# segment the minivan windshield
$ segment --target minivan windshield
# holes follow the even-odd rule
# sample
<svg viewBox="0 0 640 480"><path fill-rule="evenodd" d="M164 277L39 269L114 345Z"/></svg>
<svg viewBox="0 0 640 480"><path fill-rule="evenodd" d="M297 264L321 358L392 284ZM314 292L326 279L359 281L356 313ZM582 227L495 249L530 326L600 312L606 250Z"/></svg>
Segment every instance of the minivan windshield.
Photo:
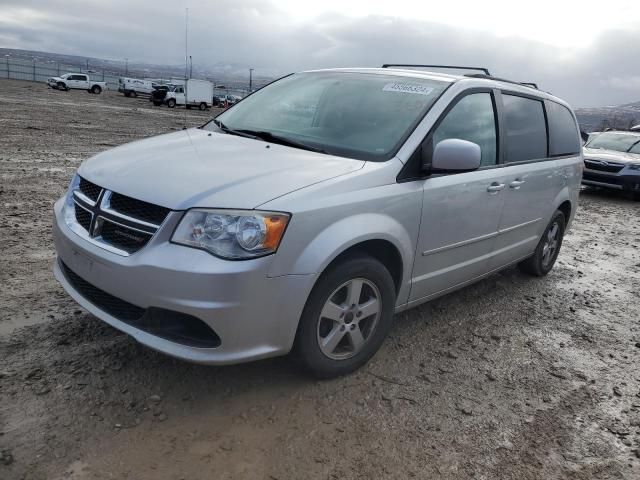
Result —
<svg viewBox="0 0 640 480"><path fill-rule="evenodd" d="M429 79L367 73L334 72L309 72L291 75L268 85L247 97L206 125L205 129L258 138L263 140L316 151L363 160L384 161L392 157L442 92L449 86L449 82Z"/></svg>
<svg viewBox="0 0 640 480"><path fill-rule="evenodd" d="M599 133L584 146L588 148L612 150L621 152L636 153L640 153L640 135L636 134L617 133L609 132Z"/></svg>

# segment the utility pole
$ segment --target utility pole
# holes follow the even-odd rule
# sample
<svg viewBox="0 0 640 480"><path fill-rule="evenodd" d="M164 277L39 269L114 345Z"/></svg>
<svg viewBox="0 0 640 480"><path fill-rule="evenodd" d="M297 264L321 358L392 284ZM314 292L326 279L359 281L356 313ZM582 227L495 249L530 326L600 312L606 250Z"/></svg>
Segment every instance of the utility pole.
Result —
<svg viewBox="0 0 640 480"><path fill-rule="evenodd" d="M190 68L189 78L192 78L192 72L193 68L192 57L193 56L189 55L190 67Z"/></svg>
<svg viewBox="0 0 640 480"><path fill-rule="evenodd" d="M86 69L88 72L89 68L89 59L86 59Z"/></svg>
<svg viewBox="0 0 640 480"><path fill-rule="evenodd" d="M128 76L128 58L125 58L125 76Z"/></svg>
<svg viewBox="0 0 640 480"><path fill-rule="evenodd" d="M187 7L185 10L185 79L189 77L187 77L188 71L188 24L189 10Z"/></svg>
<svg viewBox="0 0 640 480"><path fill-rule="evenodd" d="M253 68L249 68L249 72L250 76L249 81L249 93L253 92L252 91L252 73L254 69Z"/></svg>

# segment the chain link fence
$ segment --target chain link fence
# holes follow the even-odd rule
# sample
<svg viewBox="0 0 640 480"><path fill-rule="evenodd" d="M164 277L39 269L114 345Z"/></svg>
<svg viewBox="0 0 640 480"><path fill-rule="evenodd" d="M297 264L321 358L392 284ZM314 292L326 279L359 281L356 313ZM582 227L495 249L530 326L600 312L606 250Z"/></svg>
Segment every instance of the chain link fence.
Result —
<svg viewBox="0 0 640 480"><path fill-rule="evenodd" d="M137 77L133 72L126 75L123 73L116 73L98 69L84 68L82 66L53 62L42 62L11 58L8 55L3 62L0 58L0 78L40 82L46 82L48 78L63 75L67 73L79 73L88 74L92 80L106 82L108 90L118 90L118 79L124 76L140 78L145 77ZM243 97L248 94L249 89L236 84L214 89L214 94L219 96L228 95L232 95ZM154 77L154 81L161 83L169 83L171 77L163 78Z"/></svg>
<svg viewBox="0 0 640 480"><path fill-rule="evenodd" d="M62 75L66 73L81 73L88 74L92 80L103 81L107 83L107 89L112 90L118 90L118 78L122 75L111 74L104 71L83 68L79 66L52 62L40 62L16 59L5 57L5 61L0 64L0 78L31 81L38 82L46 82L48 78Z"/></svg>

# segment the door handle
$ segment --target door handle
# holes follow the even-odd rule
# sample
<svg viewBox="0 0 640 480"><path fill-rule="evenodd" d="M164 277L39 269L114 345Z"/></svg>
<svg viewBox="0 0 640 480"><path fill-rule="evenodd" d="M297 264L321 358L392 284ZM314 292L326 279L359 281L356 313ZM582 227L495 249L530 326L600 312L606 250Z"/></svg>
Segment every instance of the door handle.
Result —
<svg viewBox="0 0 640 480"><path fill-rule="evenodd" d="M493 182L492 184L487 187L487 191L491 193L496 193L504 189L505 188L505 184L500 184L496 182Z"/></svg>
<svg viewBox="0 0 640 480"><path fill-rule="evenodd" d="M527 181L518 180L514 180L509 184L510 188L518 190L522 184L523 185Z"/></svg>

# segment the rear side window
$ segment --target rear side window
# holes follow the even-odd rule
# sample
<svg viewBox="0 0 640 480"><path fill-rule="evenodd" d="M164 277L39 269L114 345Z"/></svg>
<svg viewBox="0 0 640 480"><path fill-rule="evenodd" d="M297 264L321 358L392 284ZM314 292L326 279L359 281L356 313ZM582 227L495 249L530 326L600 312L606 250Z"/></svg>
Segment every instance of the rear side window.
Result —
<svg viewBox="0 0 640 480"><path fill-rule="evenodd" d="M475 93L463 97L449 112L433 133L433 146L435 147L440 141L448 139L462 139L478 144L481 148L481 166L493 165L497 164L497 138L494 108L491 93Z"/></svg>
<svg viewBox="0 0 640 480"><path fill-rule="evenodd" d="M547 114L549 125L549 152L551 156L556 156L576 154L580 153L580 139L578 135L578 130L572 113L564 106L550 101L546 103L547 109Z"/></svg>
<svg viewBox="0 0 640 480"><path fill-rule="evenodd" d="M547 137L545 117L542 101L507 94L503 94L505 143L505 159L508 163L547 158Z"/></svg>

